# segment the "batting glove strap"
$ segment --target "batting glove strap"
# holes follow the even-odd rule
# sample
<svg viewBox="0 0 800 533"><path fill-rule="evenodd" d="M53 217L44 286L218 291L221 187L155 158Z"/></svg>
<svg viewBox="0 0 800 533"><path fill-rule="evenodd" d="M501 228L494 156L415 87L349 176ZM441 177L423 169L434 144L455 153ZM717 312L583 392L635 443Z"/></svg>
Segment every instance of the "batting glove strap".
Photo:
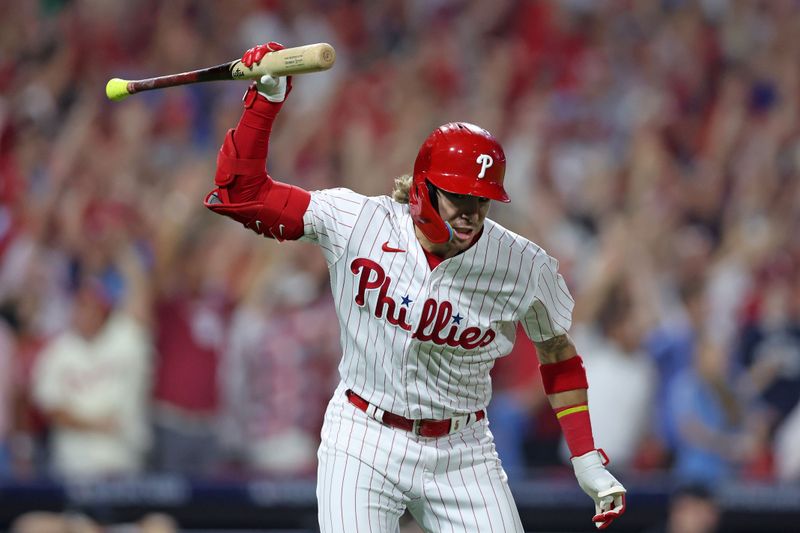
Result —
<svg viewBox="0 0 800 533"><path fill-rule="evenodd" d="M593 450L580 456L571 459L577 480L583 491L594 500L596 513L592 520L598 529L605 529L618 517L624 513L625 507L625 496L626 490L622 485L605 467L608 462L608 458L602 450Z"/></svg>

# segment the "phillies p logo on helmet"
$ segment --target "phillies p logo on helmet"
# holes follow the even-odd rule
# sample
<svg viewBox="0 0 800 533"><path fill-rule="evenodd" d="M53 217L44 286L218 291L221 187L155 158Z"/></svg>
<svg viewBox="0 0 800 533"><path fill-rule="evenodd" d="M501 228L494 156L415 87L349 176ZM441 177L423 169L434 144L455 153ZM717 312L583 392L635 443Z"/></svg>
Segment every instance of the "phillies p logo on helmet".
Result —
<svg viewBox="0 0 800 533"><path fill-rule="evenodd" d="M486 154L480 154L476 160L477 164L482 165L479 173L477 176L479 179L484 177L487 169L493 165L494 161L490 155Z"/></svg>

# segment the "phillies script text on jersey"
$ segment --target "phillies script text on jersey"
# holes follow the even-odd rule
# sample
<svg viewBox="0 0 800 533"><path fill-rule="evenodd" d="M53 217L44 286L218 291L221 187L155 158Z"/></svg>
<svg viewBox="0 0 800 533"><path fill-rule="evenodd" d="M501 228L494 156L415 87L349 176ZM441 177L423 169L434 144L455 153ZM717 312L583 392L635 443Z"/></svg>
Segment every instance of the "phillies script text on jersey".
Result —
<svg viewBox="0 0 800 533"><path fill-rule="evenodd" d="M485 346L492 342L497 334L490 328L484 331L477 327L471 326L458 333L458 325L452 325L445 337L444 333L453 316L453 305L448 301L439 302L429 297L424 303L419 323L412 337L423 342L431 342L435 344L472 349ZM388 295L391 279L378 262L365 258L355 258L350 265L352 273L359 277L355 303L363 308L366 301L365 297L368 290L378 290L378 297L374 312L375 318L383 318L384 309L386 312L386 319L390 324L398 326L407 331L411 331L412 325L407 322L407 307L398 307L396 300Z"/></svg>
<svg viewBox="0 0 800 533"><path fill-rule="evenodd" d="M467 250L431 268L418 240L408 204L399 204L387 196L368 197L346 189L313 190L310 204L304 216L304 241L319 244L329 269L331 288L341 329L340 338L342 357L339 369L344 385L378 408L412 419L445 419L486 408L491 396L491 370L496 360L512 351L519 322L530 338L539 343L566 332L571 322L572 300L563 278L558 274L557 261L535 244L487 218L480 238Z"/></svg>

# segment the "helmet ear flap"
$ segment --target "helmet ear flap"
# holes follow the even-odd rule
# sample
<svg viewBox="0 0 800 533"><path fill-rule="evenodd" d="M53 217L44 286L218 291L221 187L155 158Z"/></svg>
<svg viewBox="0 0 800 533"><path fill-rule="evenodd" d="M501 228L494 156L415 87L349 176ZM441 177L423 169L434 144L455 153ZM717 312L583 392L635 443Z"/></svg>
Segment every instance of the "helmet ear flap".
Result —
<svg viewBox="0 0 800 533"><path fill-rule="evenodd" d="M426 180L416 180L412 183L409 198L410 213L415 223L427 238L434 243L445 243L450 241L454 235L452 229L448 223L444 222L438 212L436 188Z"/></svg>

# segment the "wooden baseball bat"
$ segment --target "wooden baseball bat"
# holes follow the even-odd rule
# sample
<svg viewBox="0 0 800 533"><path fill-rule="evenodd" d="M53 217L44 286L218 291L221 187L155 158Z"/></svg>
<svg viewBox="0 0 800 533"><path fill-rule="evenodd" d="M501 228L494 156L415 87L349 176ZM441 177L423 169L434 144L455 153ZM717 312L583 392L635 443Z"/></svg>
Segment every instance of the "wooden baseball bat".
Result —
<svg viewBox="0 0 800 533"><path fill-rule="evenodd" d="M124 80L116 77L108 81L106 87L106 95L110 100L119 101L134 93L161 88L208 81L248 79L257 79L264 75L285 76L323 71L329 69L335 61L335 50L329 43L317 43L298 47L288 48L266 54L258 65L248 68L239 59L216 66L186 72L139 80Z"/></svg>

